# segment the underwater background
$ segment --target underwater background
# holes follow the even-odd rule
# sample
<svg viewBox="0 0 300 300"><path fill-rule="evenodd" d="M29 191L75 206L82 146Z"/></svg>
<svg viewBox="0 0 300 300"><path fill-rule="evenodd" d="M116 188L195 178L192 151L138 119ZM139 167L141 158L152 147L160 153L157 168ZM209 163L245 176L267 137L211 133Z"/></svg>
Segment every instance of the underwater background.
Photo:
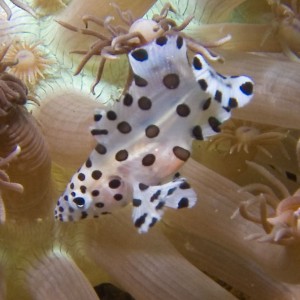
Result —
<svg viewBox="0 0 300 300"><path fill-rule="evenodd" d="M136 19L142 18L151 19L161 13L168 1L133 1L73 0L6 0L0 2L1 71L0 76L0 187L0 299L255 299L297 299L300 292L299 221L300 211L299 182L300 152L299 139L300 85L299 60L300 38L299 1L265 0L211 0L169 1L172 8L166 15L178 25L190 20L182 32L223 58L224 62L210 62L217 71L223 74L245 74L255 81L254 96L250 104L233 112L231 119L221 125L220 133L205 141L194 141L191 157L179 171L196 190L199 200L194 208L179 211L167 209L162 220L145 234L139 234L131 222L131 205L98 219L64 223L54 221L54 206L73 174L86 159L96 143L88 129L93 123L94 109L111 107L127 89L131 79L126 54L106 60L104 67L100 62L100 55L95 55L83 62L86 52L106 30L97 23L85 27L84 16L93 16L104 21L107 16L115 17L106 22L126 27L119 12L129 10Z"/></svg>

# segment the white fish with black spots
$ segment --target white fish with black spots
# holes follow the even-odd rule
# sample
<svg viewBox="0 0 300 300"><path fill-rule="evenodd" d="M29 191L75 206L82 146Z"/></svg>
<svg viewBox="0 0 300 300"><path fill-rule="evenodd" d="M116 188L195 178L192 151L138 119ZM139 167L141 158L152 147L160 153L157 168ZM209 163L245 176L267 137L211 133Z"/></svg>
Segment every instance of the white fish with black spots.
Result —
<svg viewBox="0 0 300 300"><path fill-rule="evenodd" d="M161 37L129 53L129 60L134 76L133 81L128 91L112 109L96 111L94 117L95 123L90 132L96 138L97 145L81 168L73 176L65 191L58 201L55 210L55 217L62 221L75 221L86 218L97 218L131 202L133 206L133 222L140 232L145 232L161 218L164 207L178 208L193 207L198 197L185 179L173 175L189 158L193 139L203 139L218 132L220 124L230 117L231 110L246 105L253 96L253 82L248 76L223 76L210 67L200 54L195 55L191 62L188 61L186 44L183 38L177 35L169 35Z"/></svg>

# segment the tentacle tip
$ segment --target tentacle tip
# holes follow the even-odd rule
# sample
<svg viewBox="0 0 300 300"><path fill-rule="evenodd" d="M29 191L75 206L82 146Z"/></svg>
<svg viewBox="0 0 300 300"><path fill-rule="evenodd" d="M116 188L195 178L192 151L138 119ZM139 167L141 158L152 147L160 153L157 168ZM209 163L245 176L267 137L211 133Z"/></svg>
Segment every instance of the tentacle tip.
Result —
<svg viewBox="0 0 300 300"><path fill-rule="evenodd" d="M262 236L260 235L262 234L257 233L253 233L251 234L250 234L244 237L244 240L248 241L252 241L257 239Z"/></svg>
<svg viewBox="0 0 300 300"><path fill-rule="evenodd" d="M169 7L169 11L174 12L172 13L177 13L176 9L171 5Z"/></svg>
<svg viewBox="0 0 300 300"><path fill-rule="evenodd" d="M238 207L232 214L230 217L231 221L232 220L236 219L239 214L240 216L240 212Z"/></svg>
<svg viewBox="0 0 300 300"><path fill-rule="evenodd" d="M227 34L222 40L223 43L225 43L231 40L232 39L232 35L231 34Z"/></svg>
<svg viewBox="0 0 300 300"><path fill-rule="evenodd" d="M104 23L108 23L115 20L115 17L113 16L106 16L104 20Z"/></svg>
<svg viewBox="0 0 300 300"><path fill-rule="evenodd" d="M225 59L221 56L218 55L218 57L217 55L215 61L218 61L220 63L224 63L225 61Z"/></svg>
<svg viewBox="0 0 300 300"><path fill-rule="evenodd" d="M115 55L110 55L112 54L104 53L106 54L102 54L103 58L113 60L119 59L119 56Z"/></svg>
<svg viewBox="0 0 300 300"><path fill-rule="evenodd" d="M109 3L109 5L115 8L115 7L119 7L116 3L112 1L112 2Z"/></svg>
<svg viewBox="0 0 300 300"><path fill-rule="evenodd" d="M21 151L21 149L20 145L17 145L15 150L13 151L15 151L15 155L19 155Z"/></svg>
<svg viewBox="0 0 300 300"><path fill-rule="evenodd" d="M66 26L66 23L63 21L56 19L54 19L55 22L64 27Z"/></svg>
<svg viewBox="0 0 300 300"><path fill-rule="evenodd" d="M24 193L24 189L23 185L19 184L15 184L15 188L14 186L16 192L20 193L20 194Z"/></svg>

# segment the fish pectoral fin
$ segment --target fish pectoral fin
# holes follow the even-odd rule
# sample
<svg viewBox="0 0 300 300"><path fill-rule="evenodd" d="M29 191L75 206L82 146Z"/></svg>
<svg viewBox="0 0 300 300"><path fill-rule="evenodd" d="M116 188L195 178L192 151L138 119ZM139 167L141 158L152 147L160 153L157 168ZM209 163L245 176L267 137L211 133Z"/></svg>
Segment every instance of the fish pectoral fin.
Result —
<svg viewBox="0 0 300 300"><path fill-rule="evenodd" d="M139 228L139 232L142 233L147 232L150 227L154 226L156 222L160 220L163 213L163 207L168 207L176 209L185 208L185 207L189 208L194 206L197 200L197 196L195 192L184 178L177 178L170 182L162 185L152 186L148 186L142 183L137 183L134 187L134 191L132 203L134 207L133 214L133 221L136 227Z"/></svg>

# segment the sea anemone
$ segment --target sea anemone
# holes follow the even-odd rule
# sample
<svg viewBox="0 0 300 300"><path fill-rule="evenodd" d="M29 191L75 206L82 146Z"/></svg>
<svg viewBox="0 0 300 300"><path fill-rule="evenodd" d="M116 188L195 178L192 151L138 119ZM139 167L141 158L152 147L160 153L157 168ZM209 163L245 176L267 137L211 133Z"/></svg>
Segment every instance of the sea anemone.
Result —
<svg viewBox="0 0 300 300"><path fill-rule="evenodd" d="M272 174L269 171L253 162L248 162L248 164L266 178L267 180L273 184L280 196L277 196L275 191L271 188L264 184L250 184L242 188L241 191L246 191L254 194L257 196L246 201L242 201L239 207L240 214L246 219L256 223L261 224L267 235L261 234L251 234L248 238L266 242L288 245L299 243L298 211L300 204L299 189L292 196L286 187ZM258 215L254 215L250 208L254 206L258 206Z"/></svg>
<svg viewBox="0 0 300 300"><path fill-rule="evenodd" d="M255 122L242 120L231 118L220 126L220 133L211 137L206 141L195 141L193 146L194 148L193 158L198 161L239 184L245 184L249 181L249 176L254 176L253 171L246 166L246 161L254 161L262 165L269 164L276 168L281 168L283 162L288 162L290 161L290 157L294 155L295 142L293 138L289 133L289 130ZM282 160L282 164L275 161L279 156Z"/></svg>
<svg viewBox="0 0 300 300"><path fill-rule="evenodd" d="M37 9L39 15L43 16L48 15L55 13L64 8L65 8L70 0L50 0L46 1L42 0L33 0L32 6Z"/></svg>
<svg viewBox="0 0 300 300"><path fill-rule="evenodd" d="M296 299L299 294L299 248L298 244L278 246L249 240L243 238L261 230L261 223L247 222L239 214L232 220L231 215L246 197L237 184L195 161L190 159L180 171L196 189L199 196L199 204L191 210L179 213L167 211L163 222L146 235L138 235L130 220L130 207L96 220L88 220L74 224L58 224L53 221L52 209L57 198L58 190L49 184L50 170L36 177L45 178L44 194L34 194L32 199L41 203L34 212L28 211L20 193L16 199L18 213L1 224L0 299L99 299L92 287L102 283L109 282L127 291L136 299L233 299L237 298L278 299ZM27 40L28 36L43 42L58 63L58 76L39 81L36 90L42 103L41 107L35 107L33 113L49 145L49 149L61 181L62 190L70 175L84 160L94 145L88 132L94 108L101 102L118 99L116 91L122 86L121 75L128 73L121 62L107 63L103 73L103 80L98 84L95 97L89 94L89 88L94 80L91 70L97 73L99 60L96 56L97 67L84 68L78 76L72 78L72 69L78 65L77 55L69 55L69 51L81 45L87 49L93 41L87 35L70 33L55 22L53 18L77 25L82 16L92 14L102 19L115 13L108 4L109 0L102 0L100 9L98 0L73 0L57 14L35 20L17 7L12 7L13 16L10 21L5 23L14 34ZM184 31L200 41L217 40L230 33L233 38L221 47L226 50L219 53L225 58L225 64L217 64L218 71L224 73L242 72L251 76L256 83L255 98L250 106L233 114L239 119L294 131L298 136L299 124L299 66L280 54L281 48L276 36L270 34L262 45L263 39L272 26L270 6L264 1L233 1L214 0L210 1L171 1L178 14L174 15L178 24L191 15L195 17ZM158 1L150 8L155 1L137 0L131 3L120 0L117 4L124 9L130 9L139 19L147 10L149 18L163 10L166 1ZM8 169L16 162L25 148L21 146L21 153L11 162L9 168L1 165L1 179L6 181L8 174L12 183L17 181L8 173ZM232 287L237 292L235 297L224 289L224 285ZM1 42L12 36L2 29ZM272 151L273 166L280 159ZM7 158L16 148L16 144L6 154L0 155ZM29 188L33 188L32 179L24 182ZM97 31L99 27L89 24L89 28ZM299 209L293 208L293 213L298 217ZM83 97L89 104L78 103ZM215 281L225 283L221 288ZM253 51L258 53L247 54L243 51ZM46 148L41 151L49 156ZM63 108L63 103L72 102ZM6 189L1 188L1 197ZM42 199L47 199L44 206Z"/></svg>
<svg viewBox="0 0 300 300"><path fill-rule="evenodd" d="M11 109L14 104L24 104L26 101L27 93L27 89L23 82L14 76L7 73L6 71L8 67L15 65L15 61L4 61L4 57L6 56L7 52L11 45L7 44L3 49L0 55L0 80L1 98L0 105L1 103L0 112L2 117L5 117L11 115ZM6 126L2 125L2 132ZM7 120L3 119L2 122Z"/></svg>
<svg viewBox="0 0 300 300"><path fill-rule="evenodd" d="M48 76L51 69L53 70L54 61L49 58L41 41L37 42L32 42L26 40L22 40L16 39L11 45L8 52L6 54L6 59L16 62L13 66L11 66L8 72L13 74L21 80L26 84L28 88L32 90L37 85L39 81L44 79Z"/></svg>
<svg viewBox="0 0 300 300"><path fill-rule="evenodd" d="M293 61L300 62L297 52L297 47L299 47L300 41L300 28L299 9L297 1L293 0L287 1L289 4L284 3L284 1L276 0L267 0L268 4L271 6L272 14L273 12L272 29L266 34L268 35L272 34L276 36L282 48L282 51Z"/></svg>
<svg viewBox="0 0 300 300"><path fill-rule="evenodd" d="M287 133L282 132L282 130L278 128L273 128L269 126L256 124L249 122L242 121L234 119L232 119L227 122L221 125L221 132L217 135L211 138L210 147L216 147L219 149L224 147L228 148L228 154L232 154L235 152L245 151L247 153L254 151L259 151L263 152L266 156L272 157L272 154L268 150L268 145L275 145L281 148L284 154L286 154L283 146L281 142L287 135Z"/></svg>

